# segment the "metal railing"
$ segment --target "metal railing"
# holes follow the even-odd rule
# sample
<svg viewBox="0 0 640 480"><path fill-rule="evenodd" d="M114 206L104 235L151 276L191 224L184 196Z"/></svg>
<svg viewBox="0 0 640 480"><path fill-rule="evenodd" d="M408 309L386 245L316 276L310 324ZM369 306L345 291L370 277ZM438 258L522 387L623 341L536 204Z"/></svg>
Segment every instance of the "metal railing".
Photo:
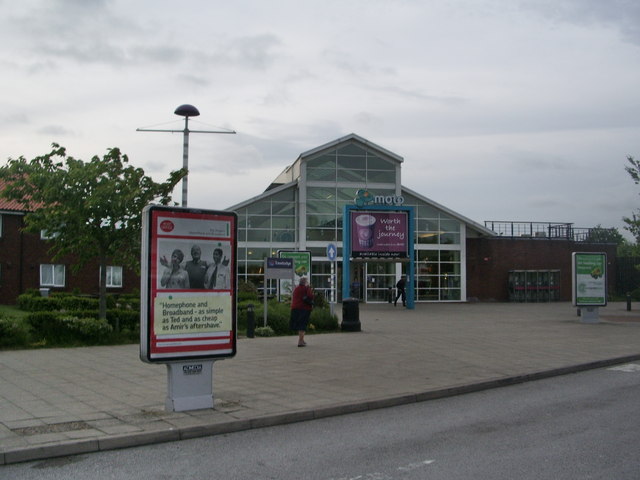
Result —
<svg viewBox="0 0 640 480"><path fill-rule="evenodd" d="M544 222L528 222L506 221L484 221L485 227L495 232L496 235L508 238L529 238L552 239L564 239L577 242L597 243L602 241L602 233L609 230L613 231L616 229L592 228L575 228L572 223Z"/></svg>

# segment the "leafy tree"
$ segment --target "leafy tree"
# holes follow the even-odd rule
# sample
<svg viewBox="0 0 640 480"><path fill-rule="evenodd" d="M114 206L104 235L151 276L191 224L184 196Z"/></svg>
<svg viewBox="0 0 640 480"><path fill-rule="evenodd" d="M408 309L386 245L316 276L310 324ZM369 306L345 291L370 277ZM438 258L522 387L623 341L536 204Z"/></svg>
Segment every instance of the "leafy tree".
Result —
<svg viewBox="0 0 640 480"><path fill-rule="evenodd" d="M629 231L634 237L639 244L640 242L640 210L634 212L631 217L623 217L623 221L628 225L624 228ZM629 164L625 167L625 171L630 175L636 185L640 184L640 161L635 160L632 156L627 156L627 160Z"/></svg>
<svg viewBox="0 0 640 480"><path fill-rule="evenodd" d="M589 229L587 240L593 243L614 243L617 245L619 245L625 241L623 235L615 228L605 228L598 224L597 226Z"/></svg>
<svg viewBox="0 0 640 480"><path fill-rule="evenodd" d="M165 183L156 183L139 168L128 165L128 157L117 148L110 148L102 158L95 156L88 163L67 155L65 148L53 143L51 152L28 161L22 156L17 159L9 159L5 166L0 167L0 179L5 181L5 188L0 194L7 199L18 201L28 213L25 217L26 230L35 233L45 230L52 238L51 252L54 260L66 255L73 255L77 261L72 270L77 271L89 261L97 259L100 266L99 315L101 319L106 318L106 277L108 260L135 268L139 267L142 209L149 203L155 202L165 205L171 201L171 193L175 185L187 174L184 169L172 172Z"/></svg>
<svg viewBox="0 0 640 480"><path fill-rule="evenodd" d="M618 257L640 257L640 245L631 242L626 239L622 239L624 240L617 246L617 250L616 255Z"/></svg>

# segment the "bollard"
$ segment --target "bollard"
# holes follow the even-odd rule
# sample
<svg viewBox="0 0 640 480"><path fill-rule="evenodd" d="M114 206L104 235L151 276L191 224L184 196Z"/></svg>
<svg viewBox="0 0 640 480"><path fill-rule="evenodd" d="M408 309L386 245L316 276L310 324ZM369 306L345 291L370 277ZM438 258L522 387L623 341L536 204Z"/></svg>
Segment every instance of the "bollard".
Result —
<svg viewBox="0 0 640 480"><path fill-rule="evenodd" d="M388 287L388 302L390 305L393 301L393 294L392 287Z"/></svg>
<svg viewBox="0 0 640 480"><path fill-rule="evenodd" d="M627 293L626 298L627 306L626 310L629 311L631 311L631 297L630 293Z"/></svg>
<svg viewBox="0 0 640 480"><path fill-rule="evenodd" d="M247 307L247 337L250 338L254 338L255 330L255 320L254 305L252 304L248 304Z"/></svg>

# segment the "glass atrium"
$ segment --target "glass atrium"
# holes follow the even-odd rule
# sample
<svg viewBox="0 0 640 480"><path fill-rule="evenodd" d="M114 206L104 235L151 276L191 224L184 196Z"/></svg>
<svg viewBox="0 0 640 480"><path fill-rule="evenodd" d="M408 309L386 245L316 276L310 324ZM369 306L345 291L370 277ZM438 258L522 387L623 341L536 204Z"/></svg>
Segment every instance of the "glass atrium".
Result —
<svg viewBox="0 0 640 480"><path fill-rule="evenodd" d="M262 289L264 281L264 258L277 256L279 250L309 251L312 255L311 283L314 289L324 292L327 297L341 300L342 242L343 206L353 205L357 190L364 189L376 195L403 197L403 206L415 207L415 272L406 272L409 263L384 260L352 261L350 269L352 276L351 294L366 302L388 302L390 291L402 274L408 274L414 280L415 302L436 301L440 302L466 300L465 240L469 236L492 235L488 229L401 185L401 166L403 158L356 135L352 134L301 154L261 195L227 209L238 213L238 281L250 281ZM328 244L337 245L338 253L335 275L338 284L331 288L332 263L327 257ZM275 281L269 280L267 286L270 292L276 289Z"/></svg>

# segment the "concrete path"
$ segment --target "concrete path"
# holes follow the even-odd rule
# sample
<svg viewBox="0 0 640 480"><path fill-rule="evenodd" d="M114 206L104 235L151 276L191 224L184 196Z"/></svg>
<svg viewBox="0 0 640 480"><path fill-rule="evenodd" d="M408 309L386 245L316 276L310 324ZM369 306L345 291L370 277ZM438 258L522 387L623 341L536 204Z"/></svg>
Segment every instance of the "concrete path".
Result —
<svg viewBox="0 0 640 480"><path fill-rule="evenodd" d="M626 304L616 302L600 309L600 323L584 324L570 303L521 304L509 303L454 303L450 304L418 304L413 311L387 304L360 305L361 332L307 335L307 348L298 348L296 337L238 339L238 354L233 358L215 362L213 375L215 408L186 412L165 412L164 405L167 389L167 366L140 362L138 345L0 352L0 464L99 451L243 430L415 402L621 363L640 361L640 312L626 310Z"/></svg>

